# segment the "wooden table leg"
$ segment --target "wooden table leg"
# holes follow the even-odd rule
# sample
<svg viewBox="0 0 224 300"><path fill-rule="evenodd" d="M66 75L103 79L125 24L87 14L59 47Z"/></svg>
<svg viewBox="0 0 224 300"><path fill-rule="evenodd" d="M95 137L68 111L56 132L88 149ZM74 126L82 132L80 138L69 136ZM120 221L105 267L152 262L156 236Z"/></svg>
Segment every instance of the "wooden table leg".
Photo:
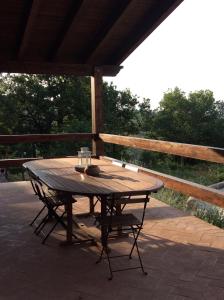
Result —
<svg viewBox="0 0 224 300"><path fill-rule="evenodd" d="M89 196L89 212L90 214L94 214L94 197L93 196Z"/></svg>

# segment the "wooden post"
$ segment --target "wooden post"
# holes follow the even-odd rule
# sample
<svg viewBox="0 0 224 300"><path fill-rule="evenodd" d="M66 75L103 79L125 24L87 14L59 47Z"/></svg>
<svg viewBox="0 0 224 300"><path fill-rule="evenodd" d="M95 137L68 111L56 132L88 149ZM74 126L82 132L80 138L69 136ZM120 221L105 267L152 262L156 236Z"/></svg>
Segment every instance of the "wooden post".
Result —
<svg viewBox="0 0 224 300"><path fill-rule="evenodd" d="M94 155L99 156L104 154L103 147L103 143L101 139L99 137L99 133L102 132L103 120L102 122L103 115L102 117L103 111L102 91L103 85L102 74L101 69L96 67L94 71L94 76L91 77L91 96L92 118L92 133L95 134L95 138L93 138L92 143L92 151Z"/></svg>

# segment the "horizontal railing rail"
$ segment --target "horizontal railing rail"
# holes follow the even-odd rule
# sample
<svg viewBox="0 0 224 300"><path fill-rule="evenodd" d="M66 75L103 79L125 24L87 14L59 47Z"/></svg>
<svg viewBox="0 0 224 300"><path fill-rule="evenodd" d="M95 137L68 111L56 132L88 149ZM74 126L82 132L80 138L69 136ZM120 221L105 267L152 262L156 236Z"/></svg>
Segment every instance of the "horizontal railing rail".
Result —
<svg viewBox="0 0 224 300"><path fill-rule="evenodd" d="M0 135L0 145L14 144L25 143L32 143L62 141L90 141L99 137L95 134L91 133L59 133L57 134L36 134L14 135ZM27 161L37 159L41 159L39 158L28 157L24 158L4 159L0 159L0 168L19 167L20 167Z"/></svg>
<svg viewBox="0 0 224 300"><path fill-rule="evenodd" d="M28 157L30 158L23 158L7 159L0 159L0 168L18 167L21 167L23 164L24 163L28 161L42 159L42 157L38 157L34 158L32 157Z"/></svg>
<svg viewBox="0 0 224 300"><path fill-rule="evenodd" d="M222 148L213 147L187 144L178 143L166 141L149 139L139 138L135 137L123 136L109 134L105 134L101 133L99 136L102 141L106 143L110 143L129 147L158 152L175 155L202 160L219 163L224 163L224 149Z"/></svg>
<svg viewBox="0 0 224 300"><path fill-rule="evenodd" d="M141 172L157 178L163 181L165 187L182 193L186 195L194 197L198 199L203 200L207 202L224 208L224 193L216 189L199 184L186 180L173 176L163 173L137 166L139 170L139 172ZM101 158L105 160L113 160L113 158L107 157L102 156Z"/></svg>
<svg viewBox="0 0 224 300"><path fill-rule="evenodd" d="M97 137L95 136L97 135L90 133L61 133L59 134L35 134L15 135L0 135L0 144L14 144L21 143L40 142L63 141L82 141L91 140Z"/></svg>

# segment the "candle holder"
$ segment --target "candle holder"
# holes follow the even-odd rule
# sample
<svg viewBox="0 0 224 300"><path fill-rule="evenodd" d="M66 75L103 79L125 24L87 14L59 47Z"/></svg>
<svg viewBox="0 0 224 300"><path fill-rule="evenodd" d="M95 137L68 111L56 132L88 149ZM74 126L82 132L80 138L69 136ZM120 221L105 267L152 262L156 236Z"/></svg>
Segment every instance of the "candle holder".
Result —
<svg viewBox="0 0 224 300"><path fill-rule="evenodd" d="M81 147L81 151L78 151L78 164L80 167L84 167L85 168L89 166L90 164L91 166L91 151L89 151L88 147Z"/></svg>

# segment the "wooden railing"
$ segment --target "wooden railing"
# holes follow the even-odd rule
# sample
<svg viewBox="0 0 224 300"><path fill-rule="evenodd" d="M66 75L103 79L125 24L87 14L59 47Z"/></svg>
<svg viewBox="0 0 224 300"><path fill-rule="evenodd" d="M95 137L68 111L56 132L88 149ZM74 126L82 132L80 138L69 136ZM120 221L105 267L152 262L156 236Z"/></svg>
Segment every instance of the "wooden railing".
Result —
<svg viewBox="0 0 224 300"><path fill-rule="evenodd" d="M105 143L110 143L140 149L176 155L218 163L224 163L224 149L220 148L178 143L132 137L107 134L102 133L98 135L90 133L69 133L65 134L40 134L18 135L0 135L0 144L7 144L28 143L58 141L83 141L100 140ZM162 173L139 167L140 171L156 177L162 180L167 188L174 190L217 205L224 208L224 193L210 187L207 187L199 184ZM15 159L8 159L0 160L0 168L6 168L14 166L20 166L28 160L36 159L38 158L19 158Z"/></svg>
<svg viewBox="0 0 224 300"><path fill-rule="evenodd" d="M164 141L148 139L125 136L121 136L108 134L100 134L99 136L102 141L106 143L118 144L119 145L146 150L154 151L159 152L191 158L202 160L219 163L224 163L224 149L220 148L187 144Z"/></svg>
<svg viewBox="0 0 224 300"><path fill-rule="evenodd" d="M124 136L113 135L109 134L100 134L99 136L104 143L109 143L135 148L141 149L149 151L153 151L170 154L213 162L220 163L224 163L224 149L220 148L211 147L187 144L175 143L173 142L154 140ZM182 193L205 201L219 206L224 208L224 193L220 191L213 188L204 186L199 184L163 173L157 172L153 170L143 168L139 168L140 172L143 172L156 177L160 179L164 182L165 187Z"/></svg>
<svg viewBox="0 0 224 300"><path fill-rule="evenodd" d="M0 135L0 145L2 144L6 145L7 144L30 143L41 142L64 141L90 141L94 139L98 139L96 135L91 133L63 133L59 134L38 134L16 135ZM0 159L0 168L18 167L20 166L27 161L37 159L39 158L27 157L29 158L2 159Z"/></svg>
<svg viewBox="0 0 224 300"><path fill-rule="evenodd" d="M81 141L90 140L94 138L94 134L90 133L63 133L59 134L36 134L16 135L0 135L0 144L11 144L24 143L41 142L62 141Z"/></svg>

